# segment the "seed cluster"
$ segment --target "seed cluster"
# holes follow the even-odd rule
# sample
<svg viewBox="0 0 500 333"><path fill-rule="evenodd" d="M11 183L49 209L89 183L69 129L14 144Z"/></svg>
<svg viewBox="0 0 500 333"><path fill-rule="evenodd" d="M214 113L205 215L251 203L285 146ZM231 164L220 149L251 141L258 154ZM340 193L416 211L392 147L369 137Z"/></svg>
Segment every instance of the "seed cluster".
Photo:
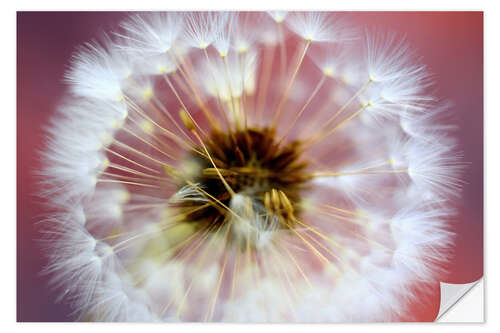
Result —
<svg viewBox="0 0 500 333"><path fill-rule="evenodd" d="M224 208L230 205L231 194L220 179L221 174L233 191L252 199L250 209L261 211L261 215L277 215L285 220L279 225L284 228L288 228L294 224L292 215L300 212L300 192L307 188L308 175L305 171L308 163L300 159L299 148L301 143L297 141L284 144L277 143L275 130L270 128L250 128L229 133L217 131L213 132L205 145L217 168L205 157L194 151L187 156L191 163L197 163L199 172L192 179L193 183L199 184L205 195L221 203L208 206L188 215L188 220L197 221L206 221L203 223L219 223L227 220L229 212ZM181 208L192 211L195 206L204 205L199 201L186 201L180 203Z"/></svg>

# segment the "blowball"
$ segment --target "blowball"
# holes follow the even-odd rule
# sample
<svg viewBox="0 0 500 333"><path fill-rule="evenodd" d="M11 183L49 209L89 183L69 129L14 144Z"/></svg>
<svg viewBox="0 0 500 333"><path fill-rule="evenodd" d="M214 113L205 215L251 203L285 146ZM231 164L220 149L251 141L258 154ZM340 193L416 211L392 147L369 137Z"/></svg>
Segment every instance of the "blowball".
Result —
<svg viewBox="0 0 500 333"><path fill-rule="evenodd" d="M51 285L74 309L75 319L97 321L344 322L409 320L408 304L417 297L414 287L425 288L440 281L454 242L447 221L460 188L460 159L449 126L436 122L449 106L428 93L433 81L411 47L396 34L352 27L345 14L306 12L239 13L235 12L160 13L133 14L110 33L77 49L65 78L69 86L68 96L53 118L43 156L42 194L49 201L44 240L50 262L43 272L51 276Z"/></svg>

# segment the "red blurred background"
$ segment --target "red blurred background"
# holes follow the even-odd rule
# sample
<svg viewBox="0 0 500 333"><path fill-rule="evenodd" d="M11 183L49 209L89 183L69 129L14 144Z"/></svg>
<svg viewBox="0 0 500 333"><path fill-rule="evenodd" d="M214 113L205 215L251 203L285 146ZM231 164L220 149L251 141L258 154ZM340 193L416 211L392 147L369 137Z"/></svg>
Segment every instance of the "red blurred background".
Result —
<svg viewBox="0 0 500 333"><path fill-rule="evenodd" d="M54 302L55 297L48 292L46 279L38 274L45 262L36 241L40 237L35 223L43 216L42 199L35 197L37 187L32 173L40 166L37 153L43 146L42 129L67 91L67 87L61 81L75 47L113 28L128 14L121 12L18 12L17 17L17 321L71 321L69 307ZM483 14L479 12L357 12L351 14L353 23L360 26L375 27L404 33L412 46L424 57L423 61L434 74L439 97L451 100L454 104L454 123L459 126L459 145L464 154L464 161L469 164L462 178L465 182L463 194L458 203L460 213L454 219L454 230L457 234L454 259L449 268L449 274L444 283L465 283L475 281L483 275ZM435 320L439 307L439 285L430 292L435 295L426 301L420 299L412 305L412 311L420 322Z"/></svg>

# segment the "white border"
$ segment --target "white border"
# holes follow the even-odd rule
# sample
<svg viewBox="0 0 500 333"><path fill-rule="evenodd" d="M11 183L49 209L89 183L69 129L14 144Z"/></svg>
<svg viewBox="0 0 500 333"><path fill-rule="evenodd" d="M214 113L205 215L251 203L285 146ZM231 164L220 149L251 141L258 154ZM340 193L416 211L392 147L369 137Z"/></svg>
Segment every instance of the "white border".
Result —
<svg viewBox="0 0 500 333"><path fill-rule="evenodd" d="M313 0L302 1L294 0L261 0L243 1L217 0L205 1L201 0L165 1L146 0L136 1L125 0L112 2L107 1L91 0L79 2L72 2L60 0L47 0L42 2L35 0L16 1L15 10L140 10L158 10L162 9L191 10L211 9L216 10L224 9L255 10L283 9L294 10L361 10L365 11L378 10L391 10L406 11L425 10L482 10L489 7L486 1L466 1L460 0L450 1L444 0L436 1L430 0L408 1L386 0L377 1L361 0L337 1Z"/></svg>
<svg viewBox="0 0 500 333"><path fill-rule="evenodd" d="M493 98L499 95L500 56L498 42L500 16L494 1L442 1L430 0L408 1L360 1L356 0L342 1L325 0L287 1L256 0L241 2L222 0L200 1L158 1L142 0L138 1L122 0L113 4L100 0L90 0L74 2L58 0L31 1L4 1L0 13L2 40L1 64L2 68L1 90L2 94L1 127L2 158L1 169L2 181L0 202L2 215L1 268L1 304L0 313L3 331L21 330L36 330L37 332L72 331L104 330L109 329L135 332L139 329L147 329L153 331L202 329L204 331L224 332L284 329L290 333L313 329L333 331L339 329L343 331L366 329L375 332L399 331L411 332L424 330L447 329L457 332L467 332L481 328L498 330L500 319L495 313L498 306L495 295L500 295L499 289L498 266L488 265L487 258L497 259L495 254L499 253L500 219L497 211L486 209L497 206L500 194L496 191L500 174L498 152L500 144L499 117L499 106ZM485 11L485 161L485 276L487 281L486 292L486 325L456 324L394 324L308 325L271 325L177 324L169 326L161 325L135 325L117 324L121 327L98 324L16 324L16 276L16 222L16 195L15 165L16 157L16 101L16 53L16 10L109 10L208 9L242 9L253 10L276 9L371 10L481 10ZM493 315L488 317L489 309L493 309ZM183 7L173 7L177 4Z"/></svg>

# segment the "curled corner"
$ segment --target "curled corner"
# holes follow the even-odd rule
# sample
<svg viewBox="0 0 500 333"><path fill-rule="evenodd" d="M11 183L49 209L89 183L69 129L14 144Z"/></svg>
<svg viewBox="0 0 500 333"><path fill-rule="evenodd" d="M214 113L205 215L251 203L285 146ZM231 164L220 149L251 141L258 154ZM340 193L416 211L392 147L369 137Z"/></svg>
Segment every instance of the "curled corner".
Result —
<svg viewBox="0 0 500 333"><path fill-rule="evenodd" d="M465 284L452 284L440 282L440 287L441 299L439 312L435 320L439 322L483 322L484 319L483 314L483 279L481 278L477 281Z"/></svg>

